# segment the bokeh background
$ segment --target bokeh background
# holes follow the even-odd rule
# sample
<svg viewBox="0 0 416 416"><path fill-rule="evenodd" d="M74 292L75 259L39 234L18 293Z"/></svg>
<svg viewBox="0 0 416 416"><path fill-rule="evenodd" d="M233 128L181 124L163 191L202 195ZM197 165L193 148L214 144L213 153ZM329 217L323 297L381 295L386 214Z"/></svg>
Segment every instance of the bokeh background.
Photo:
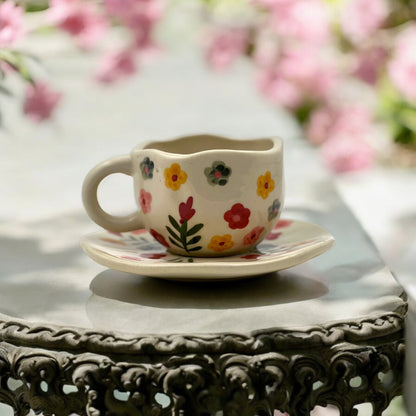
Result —
<svg viewBox="0 0 416 416"><path fill-rule="evenodd" d="M413 287L416 247L416 139L416 3L408 0L88 0L14 1L0 2L0 113L1 117L0 192L0 234L24 237L31 230L40 230L45 223L62 224L68 231L72 221L85 220L84 232L96 229L85 217L80 196L82 180L90 168L104 159L126 153L141 141L165 139L180 135L205 132L243 138L280 135L285 141L300 141L308 143L370 235L388 264L406 287ZM105 209L121 214L134 208L129 179L115 175L104 181L99 193ZM384 414L393 416L405 415L403 400L399 397ZM12 261L32 262L21 254ZM10 409L0 406L0 414L12 414ZM105 189L118 189L109 196Z"/></svg>

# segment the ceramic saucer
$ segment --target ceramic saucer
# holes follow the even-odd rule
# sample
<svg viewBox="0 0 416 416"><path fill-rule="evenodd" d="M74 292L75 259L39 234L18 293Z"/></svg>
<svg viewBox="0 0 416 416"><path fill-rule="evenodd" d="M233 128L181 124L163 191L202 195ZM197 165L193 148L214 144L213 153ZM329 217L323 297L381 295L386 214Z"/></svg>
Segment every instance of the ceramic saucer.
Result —
<svg viewBox="0 0 416 416"><path fill-rule="evenodd" d="M210 258L184 257L169 253L164 246L160 245L146 230L139 230L123 233L116 233L105 231L90 234L83 237L81 241L81 245L85 252L96 262L112 269L142 275L174 280L199 280L210 281L246 278L253 276L286 269L304 262L325 252L333 245L334 239L330 233L320 226L310 223L294 220L280 220L275 227L261 243L252 251L235 256Z"/></svg>

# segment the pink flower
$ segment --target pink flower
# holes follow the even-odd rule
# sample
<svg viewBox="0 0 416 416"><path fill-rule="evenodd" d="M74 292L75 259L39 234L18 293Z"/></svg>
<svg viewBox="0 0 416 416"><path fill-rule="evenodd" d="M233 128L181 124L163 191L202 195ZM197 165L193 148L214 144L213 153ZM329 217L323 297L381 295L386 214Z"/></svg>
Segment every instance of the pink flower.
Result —
<svg viewBox="0 0 416 416"><path fill-rule="evenodd" d="M363 51L357 55L356 65L353 71L354 76L371 85L375 85L378 79L380 73L383 67L383 65L387 57L387 52L385 48L381 46L377 46Z"/></svg>
<svg viewBox="0 0 416 416"><path fill-rule="evenodd" d="M280 219L276 224L273 229L277 229L286 228L290 226L293 222L293 220L290 220Z"/></svg>
<svg viewBox="0 0 416 416"><path fill-rule="evenodd" d="M167 256L163 253L142 253L140 256L147 259L160 259Z"/></svg>
<svg viewBox="0 0 416 416"><path fill-rule="evenodd" d="M289 109L296 109L302 102L302 91L292 82L282 77L275 68L262 68L258 74L256 82L257 86L267 99L268 99L273 103L282 105Z"/></svg>
<svg viewBox="0 0 416 416"><path fill-rule="evenodd" d="M365 137L371 132L372 126L372 116L368 108L360 105L344 105L337 107L331 107L327 106L318 108L311 113L310 120L306 130L306 134L309 141L314 144L321 144L332 137L340 135L349 135L352 137Z"/></svg>
<svg viewBox="0 0 416 416"><path fill-rule="evenodd" d="M206 55L206 59L211 67L216 70L222 70L228 68L238 56L242 54L247 44L247 35L242 29L228 28L222 28L224 29L219 29L215 32L209 35L209 40Z"/></svg>
<svg viewBox="0 0 416 416"><path fill-rule="evenodd" d="M257 81L258 88L272 101L292 110L298 108L304 101L319 100L324 99L329 96L337 84L339 77L335 61L321 55L319 51L314 48L299 47L293 48L289 48L286 46L281 49L280 55L273 66L269 65L261 69Z"/></svg>
<svg viewBox="0 0 416 416"><path fill-rule="evenodd" d="M51 22L59 28L73 36L79 46L84 49L91 49L101 39L108 26L108 22L98 11L92 2L80 0L50 0L50 7L48 16Z"/></svg>
<svg viewBox="0 0 416 416"><path fill-rule="evenodd" d="M195 213L195 209L192 208L193 202L193 197L189 197L186 202L187 203L180 203L179 207L180 221L181 225L185 220L188 221L192 218Z"/></svg>
<svg viewBox="0 0 416 416"><path fill-rule="evenodd" d="M386 19L389 13L389 9L385 0L351 0L346 2L346 5L342 12L341 19L341 26L344 33L355 43L360 43L373 34L379 28L380 28Z"/></svg>
<svg viewBox="0 0 416 416"><path fill-rule="evenodd" d="M105 0L105 6L109 14L115 17L132 32L134 40L134 47L141 50L144 49L154 49L154 45L151 40L151 36L155 23L161 18L163 10L163 5L161 1L157 0L146 0L142 1L134 0Z"/></svg>
<svg viewBox="0 0 416 416"><path fill-rule="evenodd" d="M95 77L99 81L103 83L111 83L130 76L136 73L137 69L135 61L133 52L130 50L126 50L124 51L114 52L110 53L104 57L98 70Z"/></svg>
<svg viewBox="0 0 416 416"><path fill-rule="evenodd" d="M251 213L249 209L244 207L241 203L238 203L233 205L229 211L225 212L224 217L225 221L227 221L231 229L243 229L248 225L249 219Z"/></svg>
<svg viewBox="0 0 416 416"><path fill-rule="evenodd" d="M40 122L50 118L55 108L58 104L61 98L61 93L57 92L52 89L45 82L36 82L38 83L28 85L26 91L26 96L23 109L25 114L34 121Z"/></svg>
<svg viewBox="0 0 416 416"><path fill-rule="evenodd" d="M341 134L332 137L325 142L322 147L322 154L325 162L332 171L339 173L349 171L359 170L370 167L374 158L374 154L372 149L368 142L359 136L352 136L348 134L342 135Z"/></svg>
<svg viewBox="0 0 416 416"><path fill-rule="evenodd" d="M270 24L279 36L293 38L309 44L321 44L327 42L330 36L329 23L329 15L324 1L316 0L275 0L267 2L271 11L271 19Z"/></svg>
<svg viewBox="0 0 416 416"><path fill-rule="evenodd" d="M244 237L243 241L244 245L251 245L255 244L260 237L261 233L264 231L264 227L257 226L246 235Z"/></svg>
<svg viewBox="0 0 416 416"><path fill-rule="evenodd" d="M24 33L23 24L23 17L24 11L22 7L18 6L11 0L6 0L0 4L0 47L7 47L11 45L17 41L22 37Z"/></svg>
<svg viewBox="0 0 416 416"><path fill-rule="evenodd" d="M408 100L416 100L416 51L415 47L416 41L416 24L413 24L398 35L396 42L394 54L392 59L388 66L388 73L393 84L401 94L403 94Z"/></svg>
<svg viewBox="0 0 416 416"><path fill-rule="evenodd" d="M147 192L143 189L140 190L139 201L140 205L143 213L146 214L150 212L151 210L151 208L152 196L150 192Z"/></svg>

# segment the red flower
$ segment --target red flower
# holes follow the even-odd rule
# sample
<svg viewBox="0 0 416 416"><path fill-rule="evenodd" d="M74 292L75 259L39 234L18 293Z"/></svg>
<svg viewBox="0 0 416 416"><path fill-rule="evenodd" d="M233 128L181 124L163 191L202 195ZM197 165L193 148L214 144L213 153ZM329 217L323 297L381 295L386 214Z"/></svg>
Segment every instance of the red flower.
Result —
<svg viewBox="0 0 416 416"><path fill-rule="evenodd" d="M260 258L260 254L248 254L246 255L245 255L241 257L242 259L253 260L258 259L259 256Z"/></svg>
<svg viewBox="0 0 416 416"><path fill-rule="evenodd" d="M140 255L140 256L147 259L159 259L167 256L165 255L167 254L159 253L144 253Z"/></svg>
<svg viewBox="0 0 416 416"><path fill-rule="evenodd" d="M181 218L180 220L181 225L185 220L188 221L192 218L195 213L195 209L192 208L193 202L193 197L189 197L186 202L187 203L180 203L179 208L179 213Z"/></svg>
<svg viewBox="0 0 416 416"><path fill-rule="evenodd" d="M245 236L243 240L245 246L246 245L251 245L256 243L264 229L264 227L257 226Z"/></svg>
<svg viewBox="0 0 416 416"><path fill-rule="evenodd" d="M249 209L244 207L241 203L237 203L232 206L231 210L227 211L224 215L224 219L228 222L231 229L242 229L246 227L249 221L250 211Z"/></svg>
<svg viewBox="0 0 416 416"><path fill-rule="evenodd" d="M170 247L163 236L153 229L150 229L150 234L161 244L168 248Z"/></svg>
<svg viewBox="0 0 416 416"><path fill-rule="evenodd" d="M278 221L275 226L274 229L283 228L285 228L291 225L294 222L291 220L284 220L282 219Z"/></svg>
<svg viewBox="0 0 416 416"><path fill-rule="evenodd" d="M267 240L275 240L283 233L279 232L273 232L273 231L269 233L266 237Z"/></svg>

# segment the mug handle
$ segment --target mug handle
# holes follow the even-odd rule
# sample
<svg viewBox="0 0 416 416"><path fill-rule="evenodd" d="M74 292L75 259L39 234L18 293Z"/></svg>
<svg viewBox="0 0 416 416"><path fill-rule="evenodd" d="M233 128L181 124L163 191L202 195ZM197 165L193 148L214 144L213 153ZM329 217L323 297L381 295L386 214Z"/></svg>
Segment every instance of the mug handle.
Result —
<svg viewBox="0 0 416 416"><path fill-rule="evenodd" d="M82 190L82 198L85 209L90 218L99 225L108 230L116 232L121 232L139 229L144 227L143 215L141 211L138 211L125 216L114 216L109 214L102 209L98 201L97 194L98 187L101 181L110 174L118 173L122 173L126 175L132 176L132 165L130 155L126 155L109 159L97 165L89 172L84 180Z"/></svg>

